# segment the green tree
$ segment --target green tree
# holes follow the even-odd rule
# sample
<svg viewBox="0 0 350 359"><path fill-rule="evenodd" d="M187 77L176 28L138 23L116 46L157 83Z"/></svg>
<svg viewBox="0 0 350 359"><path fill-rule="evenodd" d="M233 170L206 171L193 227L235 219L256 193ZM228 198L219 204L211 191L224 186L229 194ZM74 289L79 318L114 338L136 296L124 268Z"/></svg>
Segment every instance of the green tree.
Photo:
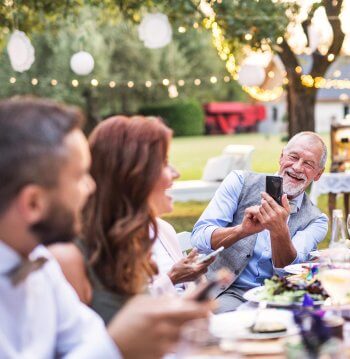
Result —
<svg viewBox="0 0 350 359"><path fill-rule="evenodd" d="M167 87L161 83L165 77L177 85L180 99L194 98L202 102L217 100L231 100L243 98L241 89L235 82L225 83L222 78L227 75L223 64L210 44L210 34L203 30L190 29L183 35L174 30L174 39L171 44L162 49L152 50L146 48L138 38L135 23L122 17L117 9L115 13L116 17L111 16L113 21L103 21L107 9L85 4L79 11L60 18L59 25L48 22L42 30L30 33L36 53L36 60L30 70L21 74L12 71L5 49L0 55L0 97L31 93L42 96L49 96L85 107L89 118L89 128L93 127L100 119L108 115L118 113L130 114L136 112L141 105L148 104L169 99ZM95 69L91 75L82 77L76 75L70 70L69 63L71 55L82 49L89 51L95 58ZM99 80L99 87L92 87L90 82L93 77ZM212 84L208 79L213 75L218 76L218 83ZM193 82L196 77L202 80L201 86L195 86ZM153 84L149 89L145 87L145 80L151 80ZM72 79L78 79L79 87L72 87ZM40 81L35 87L31 83L32 78L36 78ZM16 83L9 84L9 77L16 77ZM134 87L130 88L126 85L131 79L134 83ZM117 84L113 89L108 85L112 80ZM180 79L185 81L183 88L177 84ZM57 80L57 85L50 84L52 79Z"/></svg>

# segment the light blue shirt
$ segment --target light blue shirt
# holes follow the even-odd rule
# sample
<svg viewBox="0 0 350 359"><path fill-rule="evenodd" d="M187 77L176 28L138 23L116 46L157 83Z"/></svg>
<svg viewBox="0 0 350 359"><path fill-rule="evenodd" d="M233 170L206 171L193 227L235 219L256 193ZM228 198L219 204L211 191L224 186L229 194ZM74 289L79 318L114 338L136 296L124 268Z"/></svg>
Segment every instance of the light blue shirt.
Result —
<svg viewBox="0 0 350 359"><path fill-rule="evenodd" d="M41 256L49 258L42 268L30 274L27 279L15 286L11 283L8 272L15 268L21 261L20 256L10 247L0 240L0 358L13 359L17 358L32 359L67 358L81 359L90 358L121 358L119 351L108 334L101 319L97 314L80 302L75 292L65 279L57 262L43 246L38 246L31 255L31 260Z"/></svg>
<svg viewBox="0 0 350 359"><path fill-rule="evenodd" d="M192 232L191 241L193 246L197 247L200 252L207 253L213 251L211 247L211 237L214 230L218 228L226 227L231 223L238 206L238 201L243 185L244 178L242 171L234 171L228 175L218 189L213 198L195 225ZM254 287L262 285L265 279L271 278L274 273L281 275L284 273L283 269L274 267L272 261L270 234L268 230L264 230L258 234L252 257L244 270L235 282L235 286L248 289ZM325 238L328 228L328 219L325 214L321 214L305 229L296 233L292 239L292 241L297 253L296 257L291 264L300 263L307 261L309 252L316 249L318 244ZM300 207L305 193L301 193L296 199L298 210Z"/></svg>

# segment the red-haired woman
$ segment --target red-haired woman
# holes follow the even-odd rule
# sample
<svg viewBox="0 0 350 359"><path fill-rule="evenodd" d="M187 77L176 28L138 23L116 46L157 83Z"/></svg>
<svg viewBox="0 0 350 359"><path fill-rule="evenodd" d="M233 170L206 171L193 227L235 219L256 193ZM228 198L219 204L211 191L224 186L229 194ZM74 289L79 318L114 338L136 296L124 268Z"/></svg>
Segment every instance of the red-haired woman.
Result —
<svg viewBox="0 0 350 359"><path fill-rule="evenodd" d="M96 191L90 198L84 211L84 223L82 239L72 244L58 244L50 248L60 263L66 277L78 293L80 299L98 312L106 322L117 312L130 296L146 291L157 270L151 257L153 245L158 235L157 216L156 205L168 199L166 192L167 186L163 186L162 177L171 170L168 164L168 150L172 131L156 118L115 116L104 121L97 126L89 138L92 159L91 174L96 183ZM190 266L185 260L179 261L176 271L175 278L185 281L187 272L191 280L205 271L208 263L198 265L194 263L195 254L189 260L194 265ZM173 275L170 270L169 279Z"/></svg>

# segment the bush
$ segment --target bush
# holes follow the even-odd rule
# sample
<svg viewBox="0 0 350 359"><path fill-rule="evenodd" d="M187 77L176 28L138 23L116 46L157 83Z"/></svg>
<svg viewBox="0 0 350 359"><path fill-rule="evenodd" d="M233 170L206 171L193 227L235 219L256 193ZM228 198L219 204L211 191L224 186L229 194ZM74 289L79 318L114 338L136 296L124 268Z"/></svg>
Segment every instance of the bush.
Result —
<svg viewBox="0 0 350 359"><path fill-rule="evenodd" d="M174 132L174 136L185 136L202 135L204 132L204 113L202 107L197 101L191 100L179 100L175 101L173 100L170 102L144 106L140 108L139 112L144 115L149 116L160 116L165 122Z"/></svg>

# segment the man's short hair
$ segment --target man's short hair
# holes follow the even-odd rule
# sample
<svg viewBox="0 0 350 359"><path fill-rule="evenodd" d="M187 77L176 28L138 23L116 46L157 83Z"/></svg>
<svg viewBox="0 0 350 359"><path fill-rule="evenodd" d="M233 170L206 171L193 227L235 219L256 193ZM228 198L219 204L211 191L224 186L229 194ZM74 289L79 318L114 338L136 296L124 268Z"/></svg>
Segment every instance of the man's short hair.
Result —
<svg viewBox="0 0 350 359"><path fill-rule="evenodd" d="M301 137L307 137L311 138L313 142L317 142L321 145L322 149L322 153L320 161L320 167L324 169L327 159L327 148L321 136L314 132L308 131L302 131L304 132L300 132L295 135L290 139L285 147L286 150L293 142Z"/></svg>
<svg viewBox="0 0 350 359"><path fill-rule="evenodd" d="M54 187L57 183L60 169L65 157L63 142L66 135L71 131L80 127L84 118L81 112L75 108L62 105L51 100L28 97L17 97L0 101L0 214L7 208L18 193L26 185L35 183L47 187Z"/></svg>

